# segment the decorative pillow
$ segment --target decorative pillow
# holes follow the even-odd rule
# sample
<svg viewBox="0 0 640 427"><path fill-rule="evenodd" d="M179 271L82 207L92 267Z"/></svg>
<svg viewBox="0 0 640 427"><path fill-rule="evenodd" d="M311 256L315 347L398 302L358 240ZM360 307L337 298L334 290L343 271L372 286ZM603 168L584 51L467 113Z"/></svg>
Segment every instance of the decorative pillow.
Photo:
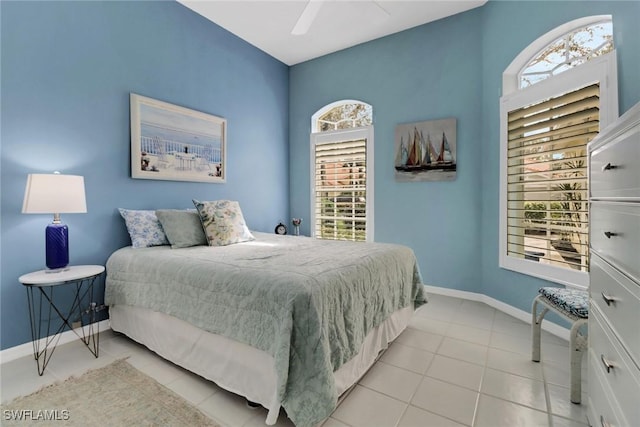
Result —
<svg viewBox="0 0 640 427"><path fill-rule="evenodd" d="M119 212L124 219L132 243L132 247L137 248L164 245L168 245L169 243L154 210L130 210L119 208Z"/></svg>
<svg viewBox="0 0 640 427"><path fill-rule="evenodd" d="M246 225L238 201L223 200L204 202L193 200L195 206L198 211L200 218L209 246L222 246L246 241L255 240L253 236Z"/></svg>
<svg viewBox="0 0 640 427"><path fill-rule="evenodd" d="M568 313L581 318L588 318L589 304L589 295L587 291L554 287L543 287L539 289L539 293L547 299L557 308Z"/></svg>
<svg viewBox="0 0 640 427"><path fill-rule="evenodd" d="M196 210L156 210L156 215L172 248L182 248L201 245L207 245L207 241L199 215Z"/></svg>

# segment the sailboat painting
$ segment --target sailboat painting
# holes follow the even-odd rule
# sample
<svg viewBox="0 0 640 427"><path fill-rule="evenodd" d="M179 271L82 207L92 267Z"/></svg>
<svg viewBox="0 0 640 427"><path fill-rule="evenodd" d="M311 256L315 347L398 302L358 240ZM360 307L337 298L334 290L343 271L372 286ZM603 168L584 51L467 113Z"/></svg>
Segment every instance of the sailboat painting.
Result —
<svg viewBox="0 0 640 427"><path fill-rule="evenodd" d="M429 181L446 181L455 180L457 167L456 160L456 118L451 118L444 119L402 124L397 125L395 131L395 159L394 163L396 180L402 182Z"/></svg>

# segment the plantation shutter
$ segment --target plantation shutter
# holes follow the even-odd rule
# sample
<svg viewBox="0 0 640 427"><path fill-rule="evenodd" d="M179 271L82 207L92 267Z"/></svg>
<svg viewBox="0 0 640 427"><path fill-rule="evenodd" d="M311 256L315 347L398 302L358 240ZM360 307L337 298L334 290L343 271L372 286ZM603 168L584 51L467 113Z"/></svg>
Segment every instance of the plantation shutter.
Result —
<svg viewBox="0 0 640 427"><path fill-rule="evenodd" d="M367 218L366 213L366 160L366 139L361 138L352 140L315 144L314 166L315 170L314 202L315 216L315 237L323 239L365 241L366 237Z"/></svg>
<svg viewBox="0 0 640 427"><path fill-rule="evenodd" d="M507 255L537 261L544 259L565 267L588 272L588 210L587 143L597 135L599 130L599 84L594 84L508 113L507 190Z"/></svg>

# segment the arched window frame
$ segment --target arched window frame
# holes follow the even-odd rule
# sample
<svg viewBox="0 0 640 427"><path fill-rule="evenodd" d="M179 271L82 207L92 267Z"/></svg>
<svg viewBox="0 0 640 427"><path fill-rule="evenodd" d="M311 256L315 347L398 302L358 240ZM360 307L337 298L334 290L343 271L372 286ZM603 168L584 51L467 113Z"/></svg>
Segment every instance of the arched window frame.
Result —
<svg viewBox="0 0 640 427"><path fill-rule="evenodd" d="M351 99L347 99L334 102L323 107L315 113L312 117L312 121L311 125L312 133L322 132L319 127L319 123L322 117L329 112L334 109L345 105L354 104L360 104L365 106L372 110L372 106L371 105L361 101ZM355 128L359 126L352 126L349 128ZM373 117L371 117L371 123L373 123Z"/></svg>
<svg viewBox="0 0 640 427"><path fill-rule="evenodd" d="M507 232L508 226L507 215L508 211L507 196L508 115L509 111L535 104L596 82L600 84L600 112L599 125L601 130L618 117L617 65L615 48L611 53L592 58L588 61L575 67L524 88L520 88L519 79L521 70L527 66L533 58L549 45L568 33L611 18L607 15L600 15L575 20L562 25L540 37L523 50L503 72L503 95L500 100L501 145L500 156L500 222L499 261L500 267L579 289L586 289L588 285L588 273L549 265L507 255Z"/></svg>
<svg viewBox="0 0 640 427"><path fill-rule="evenodd" d="M367 106L372 112L372 106L359 100L345 99L324 106L312 115L310 142L311 146L310 155L310 190L311 236L316 237L316 196L315 184L316 180L316 149L319 145L330 144L339 144L345 141L360 139L365 140L366 160L366 196L365 200L366 206L366 228L365 241L374 241L374 143L373 114L371 112L371 125L337 130L320 131L319 119L332 109L349 104L361 104Z"/></svg>
<svg viewBox="0 0 640 427"><path fill-rule="evenodd" d="M521 72L525 69L532 59L540 53L552 43L562 37L579 29L602 22L612 20L611 15L595 15L593 16L585 17L574 20L561 25L543 35L537 39L520 52L503 73L503 87L502 94L507 95L520 90L520 78Z"/></svg>

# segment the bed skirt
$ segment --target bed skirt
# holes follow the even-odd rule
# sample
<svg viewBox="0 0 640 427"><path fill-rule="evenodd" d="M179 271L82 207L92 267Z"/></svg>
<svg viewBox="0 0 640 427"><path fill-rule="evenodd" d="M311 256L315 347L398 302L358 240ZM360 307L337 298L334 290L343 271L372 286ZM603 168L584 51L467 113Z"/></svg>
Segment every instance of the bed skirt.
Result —
<svg viewBox="0 0 640 427"><path fill-rule="evenodd" d="M207 332L172 316L142 308L123 305L109 306L111 329L124 334L145 346L167 360L215 383L222 388L260 404L268 410L266 424L273 425L277 420L281 405L277 396L276 377L273 357L265 352L220 335ZM359 380L375 362L380 352L385 349L407 326L414 311L412 306L396 311L384 322L369 332L358 354L333 373L338 394L341 395Z"/></svg>

